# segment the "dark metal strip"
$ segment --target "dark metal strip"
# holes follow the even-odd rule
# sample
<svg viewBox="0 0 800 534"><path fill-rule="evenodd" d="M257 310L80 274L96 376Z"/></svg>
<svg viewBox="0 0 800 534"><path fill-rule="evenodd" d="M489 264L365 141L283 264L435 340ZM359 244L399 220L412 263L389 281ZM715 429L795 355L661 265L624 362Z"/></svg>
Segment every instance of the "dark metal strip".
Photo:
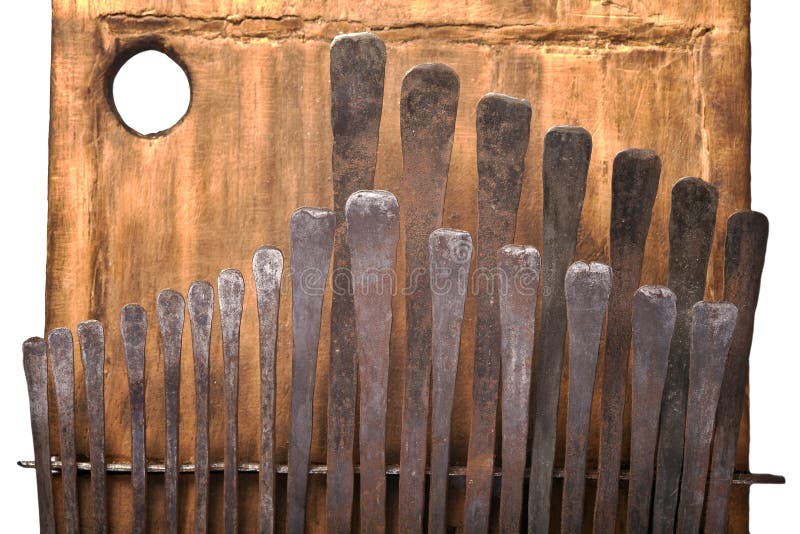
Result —
<svg viewBox="0 0 800 534"><path fill-rule="evenodd" d="M619 153L614 160L612 183L612 199L610 237L610 265L613 270L613 287L609 305L609 320L606 332L602 374L602 421L599 454L599 478L594 510L593 533L615 532L618 506L618 478L623 436L623 413L625 402L630 352L632 299L640 281L644 252L661 170L661 159L653 150L629 149Z"/></svg>
<svg viewBox="0 0 800 534"><path fill-rule="evenodd" d="M224 382L226 426L224 485L224 516L225 530L227 534L234 534L238 532L238 491L237 448L238 414L239 356L240 329L244 292L244 281L241 273L234 269L228 269L221 272L218 278L218 288L223 350Z"/></svg>
<svg viewBox="0 0 800 534"><path fill-rule="evenodd" d="M469 270L473 249L472 239L468 233L459 230L439 229L431 233L429 240L429 257L432 321L432 370L431 451L429 493L428 532L432 534L444 534L446 527L446 518L451 418L460 347L462 322L469 277Z"/></svg>
<svg viewBox="0 0 800 534"><path fill-rule="evenodd" d="M259 524L261 534L271 534L275 529L275 466L274 461L275 439L276 348L280 294L284 262L282 254L276 247L262 247L254 254L252 266L256 289L259 324L260 382L261 420L261 455L259 467Z"/></svg>
<svg viewBox="0 0 800 534"><path fill-rule="evenodd" d="M535 361L534 384L534 411L531 431L533 440L530 465L534 467L530 483L528 510L528 533L548 533L549 527L552 478L556 441L558 405L566 329L566 307L563 284L568 266L573 261L577 240L577 234L584 198L592 146L591 135L581 127L561 126L550 129L545 136L543 163L543 251L541 315L538 340L539 350Z"/></svg>
<svg viewBox="0 0 800 534"><path fill-rule="evenodd" d="M701 520L709 463L709 456L717 406L727 358L737 319L737 307L729 302L699 302L692 308L692 323L691 352L689 368L689 385L686 422L685 451L681 483L676 531L687 534L700 532Z"/></svg>
<svg viewBox="0 0 800 534"><path fill-rule="evenodd" d="M500 374L500 331L497 294L496 255L499 248L513 241L524 168L524 160L529 141L531 109L528 101L490 92L480 100L476 109L478 188L477 266L480 282L476 288L477 318L474 359L472 420L468 453L466 495L464 518L465 532L469 534L487 532L489 524L494 463L497 406Z"/></svg>
<svg viewBox="0 0 800 534"><path fill-rule="evenodd" d="M569 339L569 391L567 413L565 462L561 522L561 532L568 534L577 534L582 531L585 487L586 455L591 407L601 335L607 311L613 276L611 268L603 264L578 262L570 266L565 277L565 292L567 311Z"/></svg>
<svg viewBox="0 0 800 534"><path fill-rule="evenodd" d="M146 490L145 388L145 349L147 329L147 321L145 309L136 304L128 304L122 308L120 328L125 355L129 387L131 419L131 481L133 498L132 521L132 533L137 534L145 534L147 521Z"/></svg>
<svg viewBox="0 0 800 534"><path fill-rule="evenodd" d="M769 229L768 219L762 214L754 211L741 211L732 215L727 222L725 257L725 299L738 307L738 319L730 349L717 410L705 518L705 532L723 532L727 526L727 519L731 480L734 470L738 437L746 389L755 313L759 296L761 276L763 270Z"/></svg>
<svg viewBox="0 0 800 534"><path fill-rule="evenodd" d="M502 472L500 502L500 529L504 532L521 532L521 518L523 506L523 485L527 456L530 391L531 387L535 321L541 264L540 254L535 247L508 245L498 251L497 264L500 278L499 293L499 318L501 330L502 422Z"/></svg>
<svg viewBox="0 0 800 534"><path fill-rule="evenodd" d="M632 534L648 534L654 469L658 430L658 424L667 369L670 345L676 318L676 298L674 293L666 287L656 286L644 286L634 294L632 306L632 331L633 343L630 477L628 493L627 531Z"/></svg>
<svg viewBox="0 0 800 534"><path fill-rule="evenodd" d="M387 191L359 191L351 196L346 205L347 237L351 254L360 392L359 442L360 458L360 528L363 533L378 534L385 532L385 495L386 491L385 464L386 407L388 383L389 351L392 317L391 303L393 290L397 242L399 238L399 209L395 197Z"/></svg>
<svg viewBox="0 0 800 534"><path fill-rule="evenodd" d="M351 531L353 496L353 464L357 383L356 347L350 255L346 240L345 205L351 194L359 190L373 188L384 86L385 48L378 36L367 33L339 35L331 42L330 58L331 98L331 120L333 133L332 176L336 223L332 284L331 338L329 380L327 459L330 470L328 477L326 497L327 529L332 534L345 534Z"/></svg>
<svg viewBox="0 0 800 534"><path fill-rule="evenodd" d="M405 233L406 309L406 352L400 460L399 501L402 505L398 509L399 533L422 532L425 507L425 476L431 366L431 343L432 327L430 282L426 255L430 233L441 224L445 190L452 149L459 92L459 76L449 67L442 64L426 64L413 67L403 78L400 105L400 121L403 156L403 208Z"/></svg>
<svg viewBox="0 0 800 534"><path fill-rule="evenodd" d="M302 534L305 530L306 498L313 423L313 402L323 300L330 263L334 237L335 217L332 211L316 208L300 208L293 213L290 224L291 244L292 303L292 324L293 342L291 396L291 421L287 491L287 532L291 534Z"/></svg>

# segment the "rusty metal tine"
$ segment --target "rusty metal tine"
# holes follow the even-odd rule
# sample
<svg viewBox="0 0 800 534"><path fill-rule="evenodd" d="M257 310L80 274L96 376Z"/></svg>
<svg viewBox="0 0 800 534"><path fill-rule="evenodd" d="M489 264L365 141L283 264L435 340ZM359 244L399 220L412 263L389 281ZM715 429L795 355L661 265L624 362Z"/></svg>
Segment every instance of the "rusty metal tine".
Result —
<svg viewBox="0 0 800 534"><path fill-rule="evenodd" d="M388 381L389 350L392 316L391 306L397 243L399 239L399 218L397 201L391 193L384 191L361 191L353 194L346 204L347 236L351 257L360 393L359 431L360 439L360 523L362 533L379 534L385 531L385 496L386 486L385 459L386 410Z"/></svg>
<svg viewBox="0 0 800 534"><path fill-rule="evenodd" d="M104 331L101 323L93 320L80 323L77 328L86 392L91 470L91 478L94 533L99 534L107 531L106 486L104 388L104 372L105 346Z"/></svg>
<svg viewBox="0 0 800 534"><path fill-rule="evenodd" d="M284 262L282 254L277 248L266 246L258 249L254 255L252 268L255 281L259 324L260 390L261 412L261 454L259 466L259 526L261 534L271 534L275 529L275 473L276 469L274 461L275 437L276 350L280 293Z"/></svg>
<svg viewBox="0 0 800 534"><path fill-rule="evenodd" d="M327 529L332 534L344 534L351 532L353 496L353 464L357 386L356 344L350 255L346 239L345 205L351 194L357 191L373 188L383 96L386 55L384 44L377 36L369 33L338 35L331 44L330 55L331 99L331 120L333 137L332 176L336 228L333 258L331 330L328 413L327 459L328 469L326 499Z"/></svg>
<svg viewBox="0 0 800 534"><path fill-rule="evenodd" d="M137 534L144 534L146 527L146 432L145 427L145 351L147 328L147 321L145 309L135 303L123 306L121 313L120 329L126 361L130 400L131 434L131 480L133 500L132 521L132 533Z"/></svg>
<svg viewBox="0 0 800 534"><path fill-rule="evenodd" d="M472 239L467 232L448 229L437 229L429 236L429 257L432 321L432 363L431 456L429 494L428 532L432 534L444 534L446 527L446 517L451 420L454 394L460 347L461 332L473 247Z"/></svg>
<svg viewBox="0 0 800 534"><path fill-rule="evenodd" d="M524 169L524 160L529 141L531 109L528 101L490 92L478 102L476 115L478 184L477 269L486 275L477 289L477 321L475 339L472 418L467 465L466 496L464 516L465 531L469 534L487 532L489 525L493 478L496 423L500 369L500 330L496 288L496 254L498 249L513 240Z"/></svg>
<svg viewBox="0 0 800 534"><path fill-rule="evenodd" d="M214 302L213 288L209 283L202 281L192 283L188 291L188 308L192 339L192 347L194 366L196 427L195 444L195 514L194 525L196 534L204 534L208 527L208 508L210 471L209 454L209 369L210 339Z"/></svg>
<svg viewBox="0 0 800 534"><path fill-rule="evenodd" d="M164 526L165 532L178 533L178 473L179 425L180 373L180 363L185 311L185 303L181 294L166 288L157 295L157 307L164 363L164 381L166 422L165 427L165 521Z"/></svg>
<svg viewBox="0 0 800 534"><path fill-rule="evenodd" d="M625 402L631 342L631 309L633 296L639 286L645 246L661 171L661 159L653 150L629 149L618 153L614 161L612 181L612 199L610 237L610 264L614 276L612 292L609 304L609 317L613 318L608 322L602 370L602 419L599 456L599 478L594 510L593 532L600 534L614 531L616 527L620 463L623 435L623 413Z"/></svg>
<svg viewBox="0 0 800 534"><path fill-rule="evenodd" d="M705 518L705 532L723 532L727 526L728 504L734 469L738 436L745 395L756 305L758 300L769 229L768 219L762 214L754 211L739 211L728 218L725 253L725 299L738 307L738 320L729 352L717 410Z"/></svg>
<svg viewBox="0 0 800 534"><path fill-rule="evenodd" d="M521 521L527 446L535 319L541 264L540 254L535 247L508 245L498 251L497 264L500 278L499 291L499 320L501 329L502 427L502 471L500 501L500 532L519 534L521 530Z"/></svg>
<svg viewBox="0 0 800 534"><path fill-rule="evenodd" d="M336 217L332 211L316 208L300 208L293 213L290 225L291 247L292 301L292 324L293 342L291 396L291 421L287 494L287 532L291 534L302 534L305 530L306 498L313 423L313 402L323 300L333 244Z"/></svg>
<svg viewBox="0 0 800 534"><path fill-rule="evenodd" d="M652 526L654 534L670 534L674 531L683 458L688 378L691 320L691 307L704 297L708 262L715 228L718 194L714 186L698 178L690 177L679 180L673 187L669 227L670 259L668 286L675 292L677 301L676 324L671 344L669 361L662 402L655 485L654 490Z"/></svg>
<svg viewBox="0 0 800 534"><path fill-rule="evenodd" d="M612 284L612 269L605 264L577 262L570 266L565 277L565 294L567 310L569 341L569 391L567 412L566 443L561 524L561 533L576 534L582 531L584 504L586 460L590 415L600 341Z"/></svg>
<svg viewBox="0 0 800 534"><path fill-rule="evenodd" d="M223 350L224 382L226 422L226 435L224 459L225 464L224 475L224 520L226 534L238 533L238 471L237 448L238 414L239 354L240 328L244 294L244 281L241 273L233 268L220 272L218 279L218 288Z"/></svg>
<svg viewBox="0 0 800 534"><path fill-rule="evenodd" d="M686 417L685 452L678 509L677 532L690 534L700 532L709 458L715 418L727 357L737 320L737 307L729 302L699 302L692 308L692 318L691 351L689 369L689 386Z"/></svg>
<svg viewBox="0 0 800 534"><path fill-rule="evenodd" d="M80 531L77 492L77 473L75 443L75 420L74 348L72 335L69 329L63 328L58 328L51 331L48 335L48 346L53 373L57 405L60 434L60 454L62 461L62 474L61 474L65 512L64 521L65 530L70 533L76 533Z"/></svg>
<svg viewBox="0 0 800 534"><path fill-rule="evenodd" d="M48 383L47 348L44 339L34 336L23 343L23 364L28 390L36 472L40 532L46 534L55 534L55 517L53 496L48 414Z"/></svg>
<svg viewBox="0 0 800 534"><path fill-rule="evenodd" d="M415 65L404 77L401 91L400 118L403 158L403 195L401 204L403 208L406 243L406 352L400 462L398 522L401 533L422 532L425 507L425 481L429 392L431 369L431 300L429 276L426 254L430 233L441 224L444 195L452 149L459 92L459 76L449 67L442 64Z"/></svg>
<svg viewBox="0 0 800 534"><path fill-rule="evenodd" d="M632 369L631 450L627 516L627 532L634 534L648 534L655 458L658 432L658 423L667 368L670 344L674 329L676 316L676 296L669 288L658 286L643 286L633 295L632 312L633 364Z"/></svg>
<svg viewBox="0 0 800 534"><path fill-rule="evenodd" d="M560 126L549 130L545 136L543 162L543 217L542 284L541 315L538 340L538 351L534 368L534 410L532 428L531 472L528 508L528 533L549 533L551 491L556 442L558 403L566 329L566 307L563 284L568 266L573 261L577 240L577 234L584 198L592 146L592 136L582 127Z"/></svg>

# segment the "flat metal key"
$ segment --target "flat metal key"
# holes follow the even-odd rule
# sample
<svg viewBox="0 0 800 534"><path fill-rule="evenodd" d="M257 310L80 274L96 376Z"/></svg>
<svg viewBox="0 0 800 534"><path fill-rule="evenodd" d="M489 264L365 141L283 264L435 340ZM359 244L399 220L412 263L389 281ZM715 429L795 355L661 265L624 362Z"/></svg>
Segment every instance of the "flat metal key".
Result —
<svg viewBox="0 0 800 534"><path fill-rule="evenodd" d="M104 380L105 340L102 324L94 319L80 323L77 328L77 335L79 341L86 393L89 439L89 448L91 467L91 482L94 532L98 534L106 532L107 526L105 446Z"/></svg>
<svg viewBox="0 0 800 534"><path fill-rule="evenodd" d="M55 534L55 517L53 495L48 413L48 380L47 347L43 338L33 337L23 342L23 363L28 391L36 473L40 533Z"/></svg>
<svg viewBox="0 0 800 534"><path fill-rule="evenodd" d="M689 534L700 532L701 522L709 463L709 457L716 413L727 358L737 320L737 307L729 302L698 302L692 310L691 352L689 370L689 387L686 417L685 450L678 511L677 532Z"/></svg>
<svg viewBox="0 0 800 534"><path fill-rule="evenodd" d="M655 534L670 534L674 531L683 458L691 326L691 307L704 297L709 256L714 235L718 195L715 187L698 178L688 177L680 180L673 186L669 228L670 257L668 286L676 293L676 323L670 349L669 361L662 402L653 503L652 527Z"/></svg>
<svg viewBox="0 0 800 534"><path fill-rule="evenodd" d="M565 277L565 292L567 311L569 339L569 382L566 433L566 444L561 523L561 533L576 534L582 532L584 504L586 465L586 455L591 407L601 335L607 311L613 276L611 268L605 264L577 262L570 266Z"/></svg>
<svg viewBox="0 0 800 534"><path fill-rule="evenodd" d="M330 263L334 237L335 217L332 211L316 208L299 208L292 215L290 225L291 247L292 303L292 324L293 342L291 396L291 420L287 493L287 533L302 534L305 530L306 500L310 451L313 423L313 402L323 300Z"/></svg>
<svg viewBox="0 0 800 534"><path fill-rule="evenodd" d="M725 299L738 307L738 320L729 352L717 412L705 516L705 532L722 532L726 530L730 491L736 457L736 449L745 396L756 306L758 301L769 230L767 217L757 211L739 211L728 218L725 248Z"/></svg>
<svg viewBox="0 0 800 534"><path fill-rule="evenodd" d="M147 321L145 309L136 304L127 304L122 308L120 327L126 361L130 400L131 434L131 481L133 498L132 521L132 533L137 534L145 534L147 521L146 473L145 404L145 351L147 328Z"/></svg>
<svg viewBox="0 0 800 534"><path fill-rule="evenodd" d="M209 458L209 367L210 339L214 302L213 288L208 282L198 281L191 284L188 293L188 308L192 339L192 348L194 367L196 424L195 447L195 516L194 523L195 533L202 534L206 532L208 527L208 510L210 467Z"/></svg>
<svg viewBox="0 0 800 534"><path fill-rule="evenodd" d="M627 509L627 531L632 534L647 534L649 526L654 468L658 431L658 424L667 369L670 345L676 318L676 296L670 289L660 286L643 286L634 294L632 306L632 325L633 357L632 364L631 451Z"/></svg>
<svg viewBox="0 0 800 534"><path fill-rule="evenodd" d="M499 292L499 319L501 330L502 428L502 469L500 503L500 528L502 532L519 533L521 529L523 486L525 475L533 353L535 321L541 262L539 251L531 246L505 245L497 254L497 265L500 277Z"/></svg>
<svg viewBox="0 0 800 534"><path fill-rule="evenodd" d="M476 114L478 185L477 267L481 281L477 288L477 321L475 339L472 419L467 464L464 520L465 530L468 534L488 531L493 479L497 407L500 375L500 333L498 299L493 289L496 285L496 250L514 240L516 220L530 130L531 109L529 101L500 94L488 93L478 102Z"/></svg>
<svg viewBox="0 0 800 534"><path fill-rule="evenodd" d="M180 372L180 363L185 311L185 303L182 295L170 289L165 289L158 294L157 304L164 368L165 413L166 417L165 432L165 517L164 530L169 533L178 533L178 475Z"/></svg>
<svg viewBox="0 0 800 534"><path fill-rule="evenodd" d="M432 319L432 369L431 448L428 520L428 531L432 534L445 534L446 528L447 496L451 421L465 303L469 278L469 269L473 251L472 239L467 232L449 229L436 229L429 237L429 258Z"/></svg>
<svg viewBox="0 0 800 534"><path fill-rule="evenodd" d="M577 240L577 234L585 193L592 146L592 136L583 128L572 126L558 126L550 129L545 136L543 162L543 230L541 315L538 342L539 347L534 369L534 411L532 425L531 471L528 510L528 533L548 533L549 529L552 478L555 453L559 394L567 322L564 283L566 272L574 257Z"/></svg>
<svg viewBox="0 0 800 534"><path fill-rule="evenodd" d="M384 44L377 36L369 33L357 33L337 36L330 45L331 119L333 137L332 176L336 228L333 259L331 329L328 412L326 508L328 531L332 534L344 534L351 532L353 496L353 463L357 386L356 345L350 255L347 244L345 208L347 200L354 192L373 188L384 87L384 74L386 55Z"/></svg>
<svg viewBox="0 0 800 534"><path fill-rule="evenodd" d="M432 332L430 281L426 255L430 233L441 225L444 196L452 149L459 92L459 76L449 67L442 64L424 64L413 67L403 78L400 105L400 120L403 157L402 204L405 230L406 312L406 351L399 482L399 532L422 532L425 507L425 481Z"/></svg>
<svg viewBox="0 0 800 534"><path fill-rule="evenodd" d="M362 533L379 534L386 531L385 513L386 474L385 467L386 412L389 360L389 347L392 319L391 305L397 244L399 237L399 210L397 201L391 193L384 191L361 191L353 194L346 204L347 236L351 257L360 393L359 431L360 443L360 526Z"/></svg>
<svg viewBox="0 0 800 534"><path fill-rule="evenodd" d="M258 249L254 255L252 268L255 282L259 323L260 391L261 415L261 450L259 472L259 526L261 534L271 534L275 529L275 464L274 460L275 442L275 434L276 350L280 294L284 262L282 254L277 248L266 246Z"/></svg>
<svg viewBox="0 0 800 534"><path fill-rule="evenodd" d="M72 335L69 329L63 328L58 328L51 331L48 335L48 344L55 388L60 434L60 452L62 463L61 477L62 481L65 514L64 519L65 530L69 533L76 533L80 531L77 495L77 469L75 445L75 421L74 347Z"/></svg>
<svg viewBox="0 0 800 534"><path fill-rule="evenodd" d="M630 149L621 152L615 157L612 178L612 198L610 236L610 265L613 270L613 286L609 306L609 313L602 370L602 421L599 454L598 484L594 509L593 532L600 534L615 531L617 515L620 463L623 435L623 412L625 403L631 340L631 312L634 293L639 286L645 247L661 171L661 160L653 150Z"/></svg>
<svg viewBox="0 0 800 534"><path fill-rule="evenodd" d="M224 520L226 534L238 533L238 461L237 448L238 414L239 354L240 329L244 294L244 281L241 273L234 269L226 269L218 275L218 288L223 350L226 433L224 460Z"/></svg>

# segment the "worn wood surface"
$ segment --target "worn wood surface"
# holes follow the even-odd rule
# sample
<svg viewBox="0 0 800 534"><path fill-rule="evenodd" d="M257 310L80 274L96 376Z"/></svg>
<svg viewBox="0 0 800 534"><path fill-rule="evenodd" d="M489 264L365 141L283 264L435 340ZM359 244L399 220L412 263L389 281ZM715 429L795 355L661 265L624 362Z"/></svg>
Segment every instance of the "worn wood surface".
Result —
<svg viewBox="0 0 800 534"><path fill-rule="evenodd" d="M515 243L541 246L541 165L544 132L555 124L580 124L593 135L594 146L575 259L608 261L611 162L618 151L631 146L651 147L663 157L663 168L646 247L641 283L667 283L666 243L670 187L681 176L698 175L719 187L720 199L706 298L722 297L724 225L729 213L749 207L749 2L745 0L640 0L634 1L482 0L466 3L382 1L360 2L230 0L215 2L160 0L54 1L52 98L46 327L74 326L91 317L116 330L122 304L140 301L155 318L157 292L166 286L185 291L194 280L214 280L221 269L232 266L248 273L253 251L266 242L288 254L290 213L300 205L332 207L329 43L338 32L373 30L387 43L386 80L375 186L397 192L401 190L400 97L402 75L418 62L441 62L452 66L462 81L442 224L476 233L475 109L478 99L490 90L527 98L532 104L531 140L526 158ZM146 139L133 135L120 124L107 98L108 72L132 51L153 46L171 51L188 70L193 100L186 118L164 136ZM259 417L248 417L260 402L257 312L252 278L246 275L240 368L239 459L257 463L260 452ZM106 370L107 460L130 459L130 414L124 356L119 335L108 335ZM450 464L466 465L476 301L468 296L455 394ZM276 463L287 462L291 365L291 291L281 294L276 370ZM215 311L211 336L209 399L211 462L222 461L224 448L224 396L219 314ZM326 298L314 395L315 425L312 431L311 463L325 463L330 307ZM181 359L179 462L193 461L195 452L194 359ZM164 421L163 364L154 352L145 367L147 421ZM108 478L111 528L130 530L130 485L125 477ZM386 463L399 462L402 381L389 385ZM243 475L239 481L240 528L257 529L258 477ZM401 377L405 346L404 298L395 296L390 375ZM324 478L310 478L308 530L319 533L326 526ZM193 528L194 484L191 475L178 477L183 532ZM163 524L163 478L148 476L149 526ZM209 518L211 532L222 525L222 478L211 474ZM734 532L746 532L746 490L735 488L730 522ZM80 362L76 364L76 426L87 427L86 398ZM146 434L148 458L161 460L166 429L152 423ZM594 409L586 467L596 468L599 413ZM79 479L82 525L91 525L89 480ZM461 526L458 486L451 489L448 524ZM736 468L747 467L747 418L745 413ZM55 396L51 394L50 424L53 453L59 453ZM277 477L276 515L285 514L285 478ZM561 411L556 465L562 465L564 415ZM88 456L88 436L77 434L77 456ZM157 327L148 330L148 351L158 349ZM388 486L389 517L396 512L396 489ZM404 237L401 232L398 280L404 276ZM554 486L553 519L560 508L559 485ZM627 421L621 461L628 458ZM183 354L191 354L190 336L184 336ZM56 498L57 517L63 517L62 501ZM591 509L592 489L589 485L586 508Z"/></svg>

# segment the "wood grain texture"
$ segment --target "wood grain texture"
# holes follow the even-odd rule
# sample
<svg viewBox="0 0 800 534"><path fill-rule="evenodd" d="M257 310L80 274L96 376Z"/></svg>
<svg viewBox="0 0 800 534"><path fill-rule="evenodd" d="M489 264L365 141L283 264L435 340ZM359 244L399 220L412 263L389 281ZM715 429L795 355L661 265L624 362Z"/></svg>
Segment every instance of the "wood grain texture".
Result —
<svg viewBox="0 0 800 534"><path fill-rule="evenodd" d="M541 166L543 133L555 124L580 124L593 135L593 153L575 258L608 262L611 161L619 149L647 145L662 156L663 166L643 262L641 283L666 284L668 266L662 248L667 239L670 187L680 176L699 175L720 189L719 210L706 294L709 300L722 298L724 223L732 212L749 207L749 0L648 0L608 2L585 0L483 0L455 5L442 2L363 2L222 0L218 2L159 0L53 1L52 94L46 328L93 319L115 328L123 304L140 301L154 318L157 291L164 287L187 288L193 280L213 280L222 267L248 269L253 252L266 241L288 252L290 213L301 204L332 207L329 43L338 32L372 30L387 43L386 81L375 187L398 192L402 181L399 104L402 75L417 63L439 62L451 65L462 81L442 224L476 233L475 107L479 98L490 90L525 97L532 103L532 125L514 242L541 247ZM132 51L151 47L167 50L184 64L192 84L192 104L184 120L164 136L141 139L122 127L107 97L110 72ZM239 458L257 463L260 452L259 418L248 416L260 401L256 291L247 291L241 328ZM124 358L119 335L108 335L106 368L107 460L130 459L130 419ZM281 292L276 369L275 463L287 462L291 365L291 291ZM465 465L471 409L473 335L464 335L458 371L452 423L451 465ZM211 462L223 460L224 404L221 340L216 332L211 338L209 401ZM179 462L194 460L194 374L192 357L181 359ZM325 298L313 409L323 422L327 410L330 307ZM387 464L399 463L402 383L390 384L387 413ZM146 368L147 421L164 421L163 366L155 354ZM405 299L394 297L390 376L401 377L405 346ZM239 493L240 529L257 529L258 477L241 476ZM307 529L318 533L326 528L324 478L309 479ZM163 525L163 481L149 476L147 526ZM131 500L129 479L108 478L108 509L129 510ZM219 531L222 524L222 477L210 476L209 531ZM731 532L747 532L747 491L735 489L731 509ZM193 480L179 480L181 528L193 529ZM82 368L76 365L76 428L88 426ZM317 425L312 431L311 463L326 462L326 424ZM456 484L450 491L448 525L460 529L463 492ZM152 424L146 433L147 451L164 450L165 428ZM599 413L593 413L587 463L596 466ZM748 422L745 414L736 468L747 468ZM110 529L129 531L131 514L109 514ZM475 329L475 299L468 296L463 331ZM284 514L285 479L277 477L276 515ZM83 458L89 454L88 435L78 432L75 452ZM387 490L390 525L398 504L391 482ZM90 491L79 488L82 514L91 512ZM51 447L58 456L58 428L51 418ZM625 420L622 461L627 463L629 429ZM554 485L553 523L557 523L559 486ZM149 329L148 347L158 347L157 329ZM404 277L404 254L398 254L398 280ZM183 354L191 354L190 336L184 336ZM61 500L56 498L56 517L63 517ZM215 313L212 330L219 333L219 316Z"/></svg>

